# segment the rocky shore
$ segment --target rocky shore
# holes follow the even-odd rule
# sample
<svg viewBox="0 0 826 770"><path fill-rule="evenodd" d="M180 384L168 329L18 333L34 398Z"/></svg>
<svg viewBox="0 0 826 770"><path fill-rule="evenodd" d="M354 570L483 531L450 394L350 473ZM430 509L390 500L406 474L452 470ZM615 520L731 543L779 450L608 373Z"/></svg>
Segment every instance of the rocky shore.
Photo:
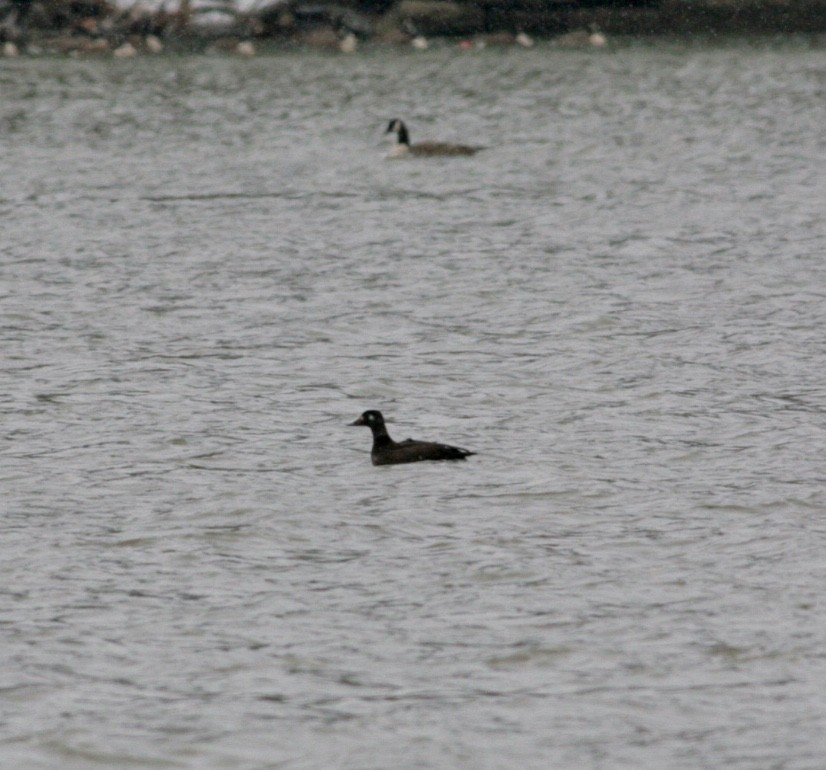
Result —
<svg viewBox="0 0 826 770"><path fill-rule="evenodd" d="M448 39L467 46L521 44L529 47L535 39L550 39L561 45L604 45L608 36L762 34L826 32L826 0L339 0L329 3L298 0L272 0L268 3L242 7L229 0L180 0L172 11L164 2L155 8L138 2L130 6L110 0L0 0L0 54L11 56L29 53L128 56L175 51L209 51L253 55L264 46L281 45L305 46L347 53L355 51L361 44L408 45L425 49L436 39Z"/></svg>

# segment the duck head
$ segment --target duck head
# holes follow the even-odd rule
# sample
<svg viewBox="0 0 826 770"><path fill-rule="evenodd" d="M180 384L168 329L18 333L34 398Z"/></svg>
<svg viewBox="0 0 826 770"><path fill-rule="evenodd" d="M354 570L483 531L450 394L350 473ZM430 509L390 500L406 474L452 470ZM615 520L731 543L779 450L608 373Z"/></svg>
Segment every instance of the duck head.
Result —
<svg viewBox="0 0 826 770"><path fill-rule="evenodd" d="M366 411L350 425L353 426L367 426L371 428L380 428L384 426L384 419L380 411L373 410Z"/></svg>

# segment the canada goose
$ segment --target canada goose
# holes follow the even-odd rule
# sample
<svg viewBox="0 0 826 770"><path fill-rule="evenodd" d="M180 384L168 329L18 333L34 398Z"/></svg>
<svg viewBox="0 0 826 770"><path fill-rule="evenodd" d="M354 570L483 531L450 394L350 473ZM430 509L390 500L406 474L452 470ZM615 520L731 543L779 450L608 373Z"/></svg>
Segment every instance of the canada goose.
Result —
<svg viewBox="0 0 826 770"><path fill-rule="evenodd" d="M473 155L483 147L427 141L413 144L410 143L408 130L403 122L398 119L393 119L389 123L385 133L395 133L397 138L396 143L389 157L397 157L418 156L422 157L433 156L466 156Z"/></svg>

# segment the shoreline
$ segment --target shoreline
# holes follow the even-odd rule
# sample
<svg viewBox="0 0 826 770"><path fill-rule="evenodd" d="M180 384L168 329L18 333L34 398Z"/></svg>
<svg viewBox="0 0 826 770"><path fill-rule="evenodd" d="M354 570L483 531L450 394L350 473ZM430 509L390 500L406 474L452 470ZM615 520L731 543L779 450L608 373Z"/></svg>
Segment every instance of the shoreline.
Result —
<svg viewBox="0 0 826 770"><path fill-rule="evenodd" d="M252 56L260 51L302 47L351 53L363 44L427 48L432 42L470 48L512 44L530 47L536 41L550 42L561 47L602 47L612 37L702 36L706 38L754 35L814 34L826 32L826 0L603 0L605 5L596 4L597 0L569 1L512 0L506 5L490 0L459 2L451 0L399 0L377 12L375 0L355 0L309 6L279 1L250 11L238 11L228 6L208 14L183 0L176 11L150 10L136 5L126 10L103 0L46 4L45 0L15 0L0 13L0 56L33 55L107 55L124 58L140 54L177 53L223 53Z"/></svg>

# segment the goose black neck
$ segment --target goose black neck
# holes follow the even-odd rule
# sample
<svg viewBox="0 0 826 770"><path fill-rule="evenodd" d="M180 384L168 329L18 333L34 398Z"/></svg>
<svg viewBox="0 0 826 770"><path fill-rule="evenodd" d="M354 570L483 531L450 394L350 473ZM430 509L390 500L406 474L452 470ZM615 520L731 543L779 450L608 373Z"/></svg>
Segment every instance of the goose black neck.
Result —
<svg viewBox="0 0 826 770"><path fill-rule="evenodd" d="M406 127L403 123L399 125L397 135L398 143L409 146L410 144L409 135Z"/></svg>

